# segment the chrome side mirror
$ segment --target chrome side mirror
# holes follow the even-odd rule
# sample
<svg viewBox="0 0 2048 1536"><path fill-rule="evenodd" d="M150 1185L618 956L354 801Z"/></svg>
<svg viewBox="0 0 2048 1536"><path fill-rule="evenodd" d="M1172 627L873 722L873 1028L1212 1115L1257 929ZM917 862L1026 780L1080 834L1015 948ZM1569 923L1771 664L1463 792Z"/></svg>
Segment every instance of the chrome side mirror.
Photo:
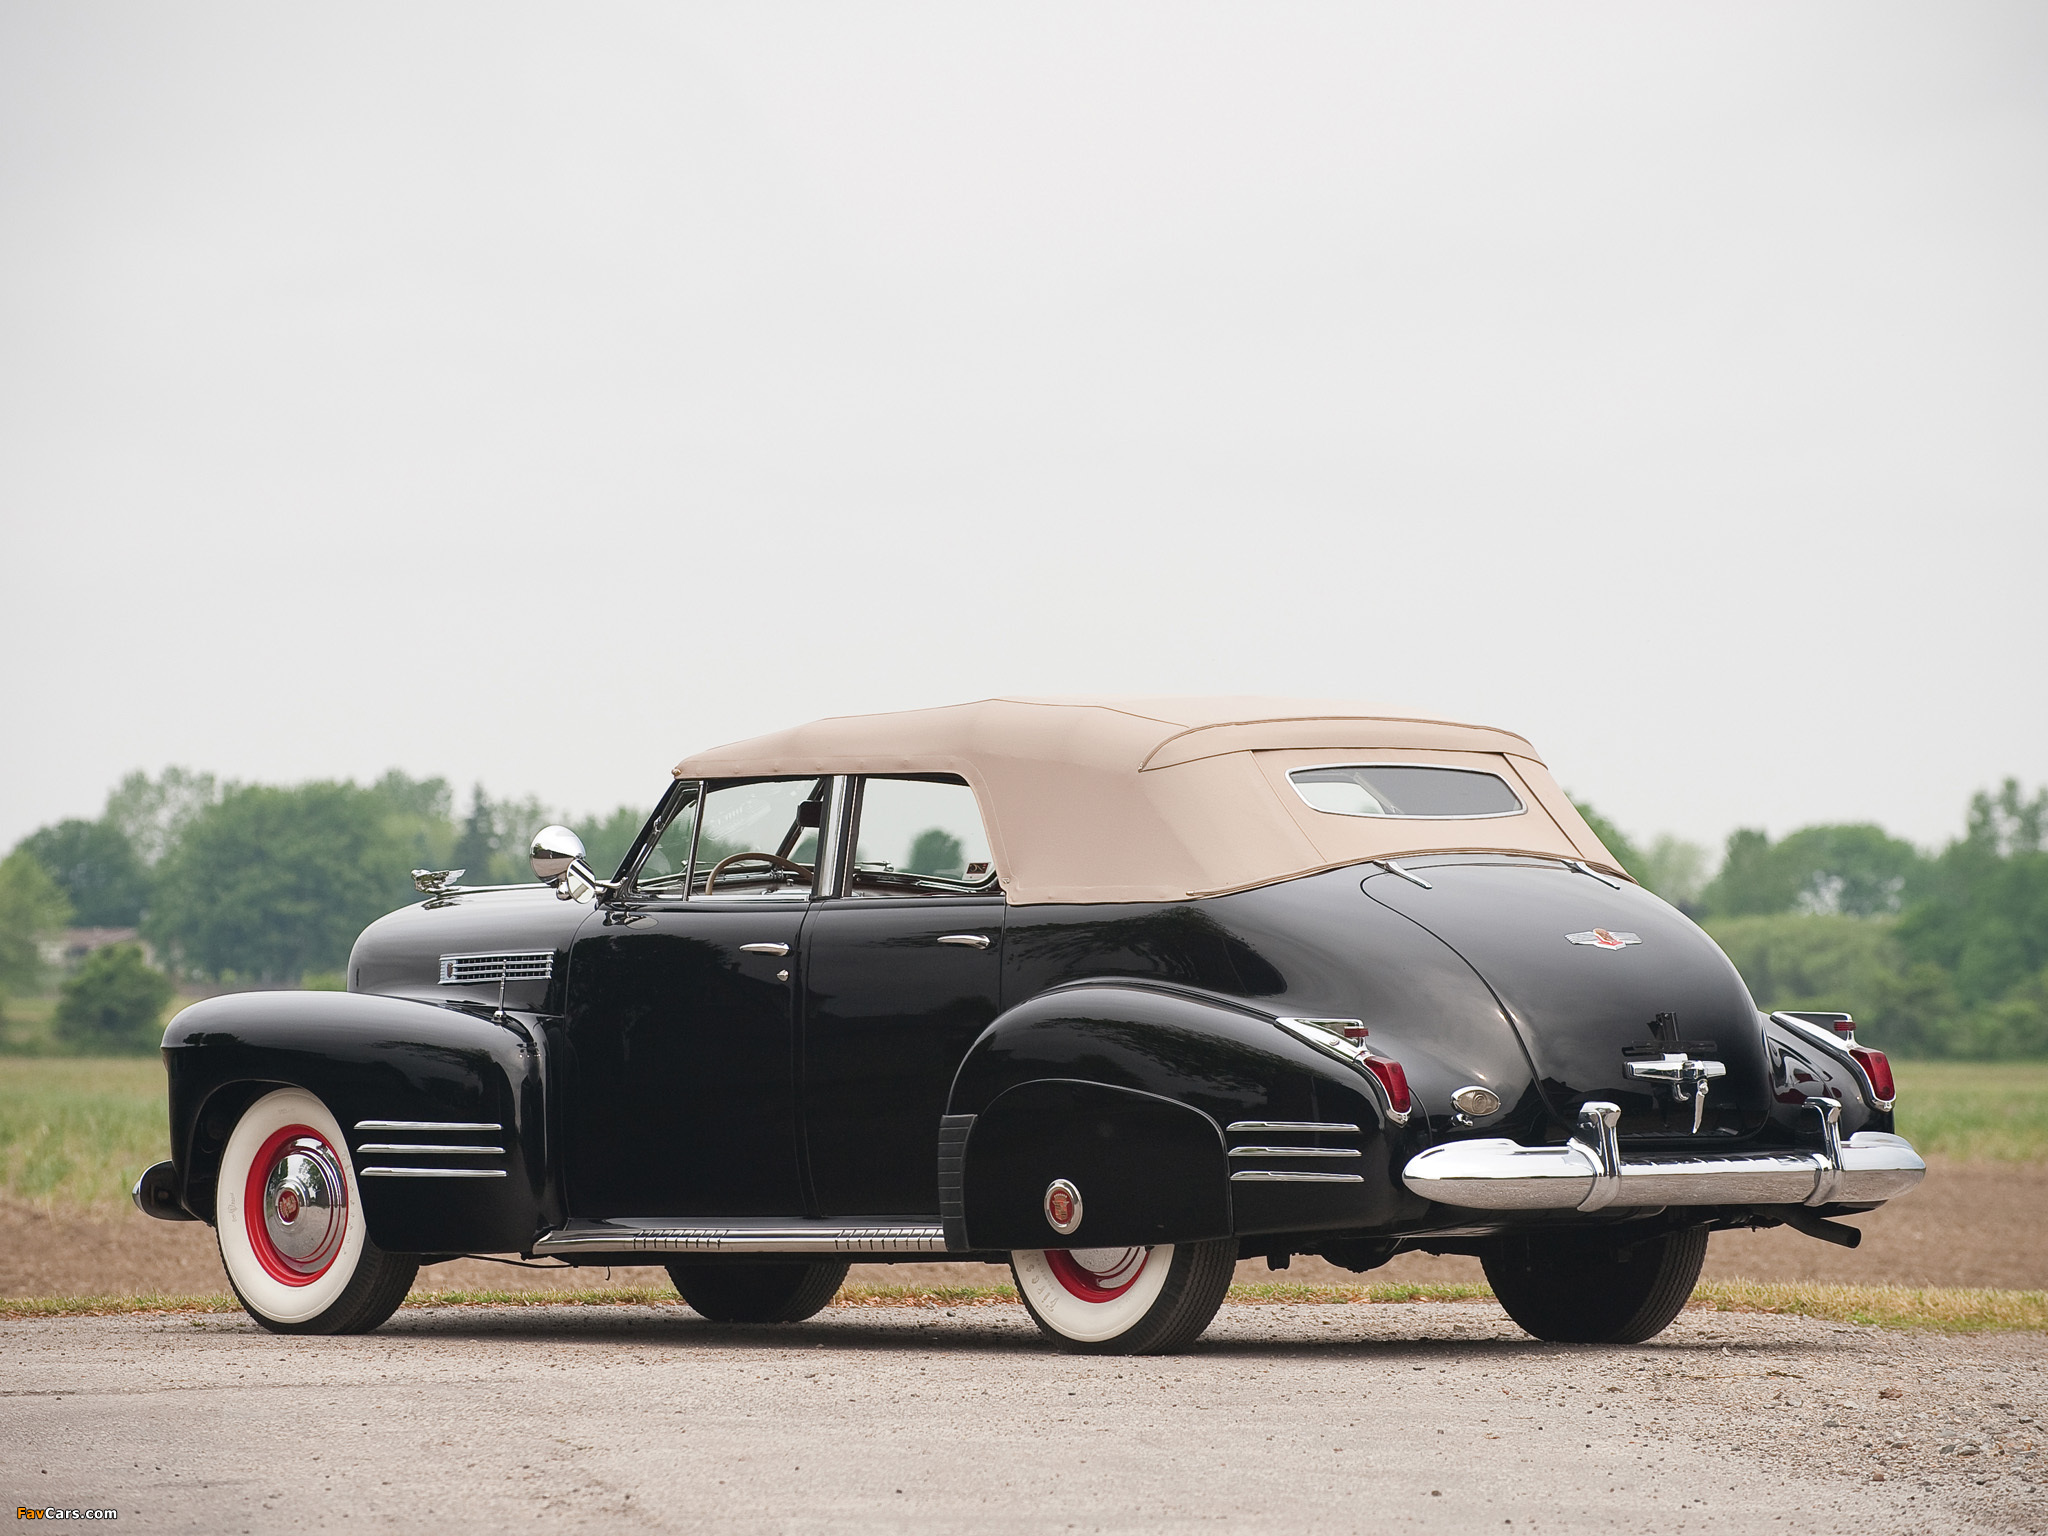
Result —
<svg viewBox="0 0 2048 1536"><path fill-rule="evenodd" d="M556 824L541 829L534 837L530 851L532 869L536 877L551 885L584 862L586 849L580 837L571 829Z"/></svg>

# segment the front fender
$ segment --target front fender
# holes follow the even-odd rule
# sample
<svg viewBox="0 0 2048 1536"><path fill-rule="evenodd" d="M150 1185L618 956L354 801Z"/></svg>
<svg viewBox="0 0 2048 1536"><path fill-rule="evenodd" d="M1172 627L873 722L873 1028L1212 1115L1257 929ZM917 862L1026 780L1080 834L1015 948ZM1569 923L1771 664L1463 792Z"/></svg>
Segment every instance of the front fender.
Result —
<svg viewBox="0 0 2048 1536"><path fill-rule="evenodd" d="M194 1215L213 1222L219 1160L235 1123L247 1105L278 1085L298 1086L320 1097L342 1127L357 1171L370 1238L389 1252L422 1253L524 1251L542 1228L560 1220L548 1165L540 1036L514 1016L498 1019L413 1001L356 993L257 991L205 1000L176 1015L162 1043L170 1087L170 1132L178 1198ZM501 1155L478 1157L362 1153L362 1146L467 1140L504 1149ZM378 1166L457 1167L502 1177L364 1176ZM377 1121L470 1126L473 1132L430 1133L364 1127Z"/></svg>
<svg viewBox="0 0 2048 1536"><path fill-rule="evenodd" d="M1120 980L1075 982L1040 994L1003 1014L978 1038L956 1074L940 1146L941 1211L950 1250L1122 1245L1200 1240L1222 1236L1378 1228L1427 1208L1397 1178L1411 1135L1386 1121L1361 1075L1274 1026L1272 1015L1234 1000L1170 985ZM1085 1223L1065 1240L1047 1224L1042 1200L1051 1178L1067 1178L1082 1190ZM1317 1158L1263 1156L1255 1148L1314 1146ZM1088 1169L1101 1198L1076 1174L1053 1169Z"/></svg>

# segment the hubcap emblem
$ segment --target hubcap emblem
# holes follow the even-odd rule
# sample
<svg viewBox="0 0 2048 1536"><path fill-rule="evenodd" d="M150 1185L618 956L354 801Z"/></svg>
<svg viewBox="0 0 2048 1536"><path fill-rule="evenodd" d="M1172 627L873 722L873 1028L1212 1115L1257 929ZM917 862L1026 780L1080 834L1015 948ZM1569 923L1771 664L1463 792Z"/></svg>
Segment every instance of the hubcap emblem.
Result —
<svg viewBox="0 0 2048 1536"><path fill-rule="evenodd" d="M300 1199L295 1189L287 1185L277 1193L277 1215L282 1222L291 1223L296 1219L300 1209Z"/></svg>
<svg viewBox="0 0 2048 1536"><path fill-rule="evenodd" d="M1054 1231L1063 1236L1073 1233L1081 1224L1083 1209L1080 1193L1074 1185L1064 1178L1049 1184L1044 1197L1044 1213L1047 1221Z"/></svg>

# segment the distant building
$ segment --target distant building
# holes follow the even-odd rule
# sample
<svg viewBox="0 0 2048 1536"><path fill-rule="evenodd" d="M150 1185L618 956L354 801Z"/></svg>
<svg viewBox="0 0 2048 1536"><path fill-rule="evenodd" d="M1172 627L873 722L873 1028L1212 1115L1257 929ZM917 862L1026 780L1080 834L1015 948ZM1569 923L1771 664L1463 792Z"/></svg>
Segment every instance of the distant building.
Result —
<svg viewBox="0 0 2048 1536"><path fill-rule="evenodd" d="M154 956L149 946L140 939L138 929L131 927L85 927L64 929L59 936L41 941L39 947L44 964L71 970L88 955L101 948L121 943L141 943L149 964L155 965Z"/></svg>

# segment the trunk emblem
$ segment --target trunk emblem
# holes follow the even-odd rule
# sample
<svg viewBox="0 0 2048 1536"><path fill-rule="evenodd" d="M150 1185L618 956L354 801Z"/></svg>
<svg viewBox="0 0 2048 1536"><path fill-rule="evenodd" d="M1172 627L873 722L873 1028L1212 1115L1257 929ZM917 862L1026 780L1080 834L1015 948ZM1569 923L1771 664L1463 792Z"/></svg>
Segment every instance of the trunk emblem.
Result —
<svg viewBox="0 0 2048 1536"><path fill-rule="evenodd" d="M1575 945L1589 946L1612 950L1643 943L1641 937L1633 932L1617 932L1601 928L1566 934L1567 941Z"/></svg>

